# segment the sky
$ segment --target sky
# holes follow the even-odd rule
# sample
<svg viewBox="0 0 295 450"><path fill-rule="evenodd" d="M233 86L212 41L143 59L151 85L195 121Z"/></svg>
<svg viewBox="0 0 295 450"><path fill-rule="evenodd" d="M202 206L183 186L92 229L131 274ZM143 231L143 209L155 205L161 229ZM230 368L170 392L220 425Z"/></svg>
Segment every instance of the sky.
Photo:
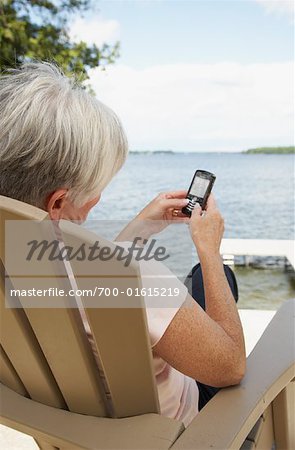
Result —
<svg viewBox="0 0 295 450"><path fill-rule="evenodd" d="M101 46L103 42L112 43L119 40L121 44L121 56L113 66L108 66L104 72L99 68L90 70L90 82L99 100L113 108L122 121L132 150L217 151L239 151L259 146L294 145L294 82L294 2L287 0L103 0L94 2L95 7L84 17L75 17L69 31L73 40L81 40Z"/></svg>

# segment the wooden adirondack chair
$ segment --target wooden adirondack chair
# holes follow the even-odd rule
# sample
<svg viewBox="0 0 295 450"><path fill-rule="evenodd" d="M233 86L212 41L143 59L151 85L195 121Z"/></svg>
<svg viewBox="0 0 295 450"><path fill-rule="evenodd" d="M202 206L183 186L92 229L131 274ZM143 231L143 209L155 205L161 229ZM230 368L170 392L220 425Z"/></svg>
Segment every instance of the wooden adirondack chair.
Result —
<svg viewBox="0 0 295 450"><path fill-rule="evenodd" d="M131 301L130 308L93 308L87 303L85 310L100 361L99 368L93 354L78 310L73 303L77 300L66 297L41 297L47 306L37 303L35 307L30 307L20 298L9 298L9 288L41 286L46 285L67 290L73 283L71 269L78 288L93 287L99 276L100 286L111 286L140 287L140 275L136 263L127 267L115 260L104 262L98 261L90 267L87 261L73 261L70 269L62 262L38 261L35 265L29 262L30 275L20 262L25 257L24 240L21 232L5 247L5 239L15 220L34 221L34 235L36 239L44 239L44 231L52 232L42 225L47 221L45 212L29 205L0 196L0 270L1 340L0 353L1 423L34 437L40 448L45 450L62 449L221 449L271 449L274 441L278 449L295 449L294 430L294 336L294 302L288 302L279 310L247 360L247 373L240 386L223 389L205 407L186 430L181 422L161 416L153 371L145 311L142 298L121 300ZM68 222L62 222L61 227L64 243L75 246L82 242L92 245L97 239L96 235ZM114 244L98 238L111 248ZM112 408L108 407L110 397Z"/></svg>

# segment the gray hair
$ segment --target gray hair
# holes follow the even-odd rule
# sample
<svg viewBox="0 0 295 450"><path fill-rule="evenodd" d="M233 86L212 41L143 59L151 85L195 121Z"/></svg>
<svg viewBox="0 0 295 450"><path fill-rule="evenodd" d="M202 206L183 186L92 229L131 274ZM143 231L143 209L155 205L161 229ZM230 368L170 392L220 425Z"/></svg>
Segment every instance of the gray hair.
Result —
<svg viewBox="0 0 295 450"><path fill-rule="evenodd" d="M77 205L97 196L121 167L127 155L127 141L120 122L114 112L87 92L72 78L67 78L55 64L44 62L23 64L19 69L13 69L10 74L0 76L0 195L7 196L44 208L46 197L59 188L66 188L70 199Z"/></svg>

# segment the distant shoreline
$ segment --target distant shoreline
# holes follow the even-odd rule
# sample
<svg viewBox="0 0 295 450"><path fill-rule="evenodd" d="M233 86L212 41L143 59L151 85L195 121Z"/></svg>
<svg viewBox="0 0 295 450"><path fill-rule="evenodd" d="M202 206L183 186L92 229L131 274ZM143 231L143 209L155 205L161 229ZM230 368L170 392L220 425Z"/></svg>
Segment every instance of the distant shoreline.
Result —
<svg viewBox="0 0 295 450"><path fill-rule="evenodd" d="M185 152L177 152L170 150L130 150L129 153L134 154L170 154L183 153L187 153Z"/></svg>
<svg viewBox="0 0 295 450"><path fill-rule="evenodd" d="M129 153L136 155L158 155L165 154L169 155L188 154L295 154L295 147L290 146L288 147L267 147L255 148L242 151L206 151L185 151L163 150L130 150Z"/></svg>
<svg viewBox="0 0 295 450"><path fill-rule="evenodd" d="M183 151L161 150L131 150L130 149L129 154L136 155L187 155L196 155L207 154L211 155L222 154L242 154L242 151Z"/></svg>
<svg viewBox="0 0 295 450"><path fill-rule="evenodd" d="M241 153L252 154L295 154L295 148L294 146L290 146L288 147L264 147L249 149Z"/></svg>

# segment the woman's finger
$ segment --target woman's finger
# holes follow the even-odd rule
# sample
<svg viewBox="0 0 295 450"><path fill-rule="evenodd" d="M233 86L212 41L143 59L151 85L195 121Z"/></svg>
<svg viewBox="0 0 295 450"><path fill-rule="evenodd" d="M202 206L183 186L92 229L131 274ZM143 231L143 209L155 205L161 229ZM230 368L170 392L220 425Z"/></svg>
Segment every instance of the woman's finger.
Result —
<svg viewBox="0 0 295 450"><path fill-rule="evenodd" d="M197 204L194 208L192 212L192 213L191 217L195 217L202 216L203 211L201 207Z"/></svg>
<svg viewBox="0 0 295 450"><path fill-rule="evenodd" d="M211 211L209 210L217 209L217 204L213 194L211 193L208 198L206 208L206 210Z"/></svg>
<svg viewBox="0 0 295 450"><path fill-rule="evenodd" d="M168 198L185 198L187 194L187 190L177 190L179 191L174 191L165 193L165 197Z"/></svg>
<svg viewBox="0 0 295 450"><path fill-rule="evenodd" d="M178 198L170 198L172 199L167 198L162 200L165 210L168 209L172 208L175 209L181 209L189 203L189 200L185 198L180 199Z"/></svg>
<svg viewBox="0 0 295 450"><path fill-rule="evenodd" d="M190 218L187 216L175 216L173 215L170 220L173 222L180 223L189 223Z"/></svg>

